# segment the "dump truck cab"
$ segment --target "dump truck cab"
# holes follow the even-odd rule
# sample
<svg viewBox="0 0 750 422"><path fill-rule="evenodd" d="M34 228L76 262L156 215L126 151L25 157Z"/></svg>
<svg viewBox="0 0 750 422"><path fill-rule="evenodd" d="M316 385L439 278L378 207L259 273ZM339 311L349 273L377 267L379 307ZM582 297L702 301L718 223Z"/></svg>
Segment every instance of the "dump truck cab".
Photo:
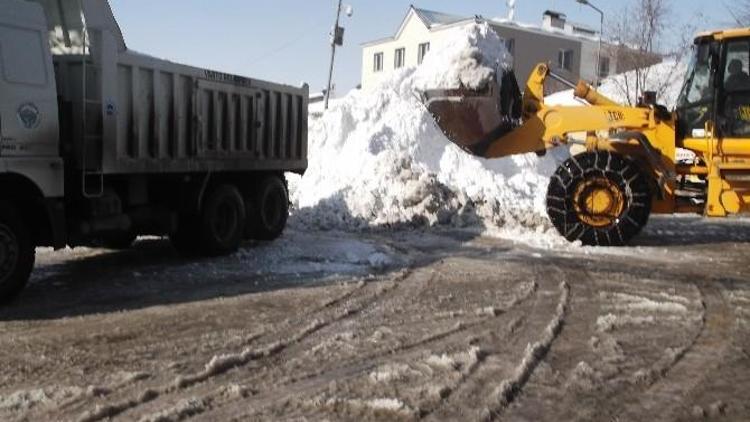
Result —
<svg viewBox="0 0 750 422"><path fill-rule="evenodd" d="M31 195L32 185L41 192L33 192L47 198L62 197L64 192L63 163L59 154L59 115L55 74L52 55L48 45L48 28L44 10L39 3L15 0L1 0L0 5L0 182L4 196L19 190L17 186L25 186L15 195Z"/></svg>

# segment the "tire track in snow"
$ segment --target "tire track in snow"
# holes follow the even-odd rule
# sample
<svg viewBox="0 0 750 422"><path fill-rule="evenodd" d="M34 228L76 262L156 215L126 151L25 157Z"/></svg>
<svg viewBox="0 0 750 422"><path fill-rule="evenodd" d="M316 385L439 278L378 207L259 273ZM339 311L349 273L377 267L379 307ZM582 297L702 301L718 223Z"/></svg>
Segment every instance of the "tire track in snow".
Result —
<svg viewBox="0 0 750 422"><path fill-rule="evenodd" d="M242 414L241 418L250 418L255 414L279 402L324 388L335 378L338 382L345 382L356 378L373 370L382 365L394 362L400 356L413 350L487 324L496 320L497 316L505 314L526 301L538 291L538 284L534 281L530 281L520 295L514 296L510 302L493 307L496 313L486 314L478 321L467 323L458 323L454 327L393 348L365 355L357 355L353 362L339 366L332 370L321 370L299 375L290 383L282 384L253 397L248 401L243 402L243 409L252 406L254 412ZM217 403L223 391L219 388L211 394L210 398L215 400L215 408L219 408L223 405ZM433 282L435 275L433 270L433 275L415 287L420 288ZM477 365L473 365L472 372L482 363L479 358ZM229 414L217 414L220 420L224 415L229 418ZM223 403L224 407L231 403ZM281 396L277 392L284 392ZM468 374L462 378L468 378Z"/></svg>
<svg viewBox="0 0 750 422"><path fill-rule="evenodd" d="M477 372L484 361L485 353L481 350L475 363L462 372L458 380L450 385L446 385L440 386L441 391L439 404L427 409L422 409L420 416L422 418L427 418L442 406L446 404L453 394ZM516 307L528 301L532 296L538 292L539 285L534 281L531 281L528 288L520 296L515 296L511 302L505 308L501 308L502 314L506 314ZM514 318L508 326L509 331L513 332L520 320ZM491 321L491 318L473 325L473 327L483 325Z"/></svg>
<svg viewBox="0 0 750 422"><path fill-rule="evenodd" d="M128 390L141 390L145 392L137 395L135 399L124 399L113 405L104 405L92 410L82 411L91 398L89 394L82 394L57 406L56 410L82 413L78 420L84 420L88 417L93 418L99 409L101 414L105 414L113 412L118 414L125 410L153 400L154 393L158 394L164 388L145 388L139 385L139 381L143 381L152 378L152 374L143 374L144 376L135 378L130 382L119 382L106 386L96 387L100 390L106 392L103 396L127 395ZM311 317L335 306L351 298L366 286L365 279L353 284L354 287L339 295L306 312L302 319ZM246 344L251 344L268 333L261 331L253 334L242 340ZM274 345L270 344L262 350L270 356ZM213 366L221 366L222 362L217 360ZM408 270L402 274L405 277ZM124 406L127 402L130 406ZM288 325L294 326L289 322ZM121 408L124 410L116 411ZM42 417L44 415L36 415Z"/></svg>
<svg viewBox="0 0 750 422"><path fill-rule="evenodd" d="M511 377L502 381L500 385L494 392L490 401L496 403L484 410L482 416L482 420L497 420L502 413L515 399L522 390L539 364L543 361L555 340L562 330L570 301L570 286L564 281L559 284L560 296L553 319L549 322L539 340L533 344L528 345L521 361L516 367L515 372Z"/></svg>
<svg viewBox="0 0 750 422"><path fill-rule="evenodd" d="M622 410L617 417L618 420L640 420L644 419L665 420L675 416L675 412L683 405L688 393L706 381L730 351L732 319L731 309L712 281L694 282L701 294L703 307L701 328L688 345L666 353L667 364L656 363L650 372L654 376L643 390L639 391L639 398L631 400L623 400L624 403L631 403Z"/></svg>
<svg viewBox="0 0 750 422"><path fill-rule="evenodd" d="M357 308L350 308L346 307L335 313L333 317L326 319L315 319L303 329L290 337L272 342L261 348L246 348L240 353L215 356L205 366L203 370L197 373L185 376L179 376L170 384L157 388L149 389L144 393L135 398L127 399L113 404L99 405L92 410L86 411L77 419L81 422L95 422L105 419L114 417L160 398L186 389L194 385L223 374L235 368L243 366L250 362L272 357L294 344L302 341L309 336L327 326L356 314L376 302L383 296L395 289L411 274L411 270L403 270L391 279L392 285L378 289L366 303ZM356 292L361 291L365 284L359 283L355 288L325 303L312 312L308 316L332 309L343 304L354 297Z"/></svg>

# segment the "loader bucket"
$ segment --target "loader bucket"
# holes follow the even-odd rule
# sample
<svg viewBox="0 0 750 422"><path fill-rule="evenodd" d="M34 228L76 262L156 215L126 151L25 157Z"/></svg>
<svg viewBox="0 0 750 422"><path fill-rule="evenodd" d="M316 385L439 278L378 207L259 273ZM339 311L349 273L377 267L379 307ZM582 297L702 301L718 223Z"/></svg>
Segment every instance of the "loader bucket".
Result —
<svg viewBox="0 0 750 422"><path fill-rule="evenodd" d="M449 140L471 154L478 156L483 156L490 143L500 138L515 128L520 115L521 96L513 73L510 71L505 73L500 86L494 80L483 88L478 90L474 90L463 87L449 90L427 90L422 93L422 100L441 130Z"/></svg>

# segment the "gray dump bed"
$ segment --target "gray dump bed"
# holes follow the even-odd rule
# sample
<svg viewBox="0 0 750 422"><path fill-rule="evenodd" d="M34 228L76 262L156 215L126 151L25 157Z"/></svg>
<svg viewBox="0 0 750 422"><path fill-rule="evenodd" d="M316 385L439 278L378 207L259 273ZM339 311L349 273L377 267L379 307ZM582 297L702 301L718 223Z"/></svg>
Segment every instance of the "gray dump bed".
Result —
<svg viewBox="0 0 750 422"><path fill-rule="evenodd" d="M307 132L308 86L293 87L178 64L130 51L126 48L106 2L84 1L88 27L80 51L62 48L53 51L62 114L68 114L71 125L62 129L63 145L68 144L76 167L107 174L149 172L167 172L273 170L304 172L307 165Z"/></svg>

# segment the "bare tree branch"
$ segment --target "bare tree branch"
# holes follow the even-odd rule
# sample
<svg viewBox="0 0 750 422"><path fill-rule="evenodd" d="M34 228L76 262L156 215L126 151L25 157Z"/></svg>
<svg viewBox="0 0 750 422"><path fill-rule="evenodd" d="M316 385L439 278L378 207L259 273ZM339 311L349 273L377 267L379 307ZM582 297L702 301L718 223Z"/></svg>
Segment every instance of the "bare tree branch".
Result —
<svg viewBox="0 0 750 422"><path fill-rule="evenodd" d="M662 94L681 77L679 63L691 49L693 35L700 29L689 23L677 28L669 20L672 13L670 0L630 0L613 24L611 37L617 42L616 51L619 69L633 69L622 76L614 84L620 96L627 99L629 105L633 105L645 91L656 91L658 95ZM677 29L681 36L674 46L665 45L664 28ZM657 74L651 67L663 59L675 60L675 65L668 68L661 68Z"/></svg>
<svg viewBox="0 0 750 422"><path fill-rule="evenodd" d="M733 0L728 4L726 1L723 3L728 12L732 17L732 19L736 22L738 26L750 26L750 0Z"/></svg>

